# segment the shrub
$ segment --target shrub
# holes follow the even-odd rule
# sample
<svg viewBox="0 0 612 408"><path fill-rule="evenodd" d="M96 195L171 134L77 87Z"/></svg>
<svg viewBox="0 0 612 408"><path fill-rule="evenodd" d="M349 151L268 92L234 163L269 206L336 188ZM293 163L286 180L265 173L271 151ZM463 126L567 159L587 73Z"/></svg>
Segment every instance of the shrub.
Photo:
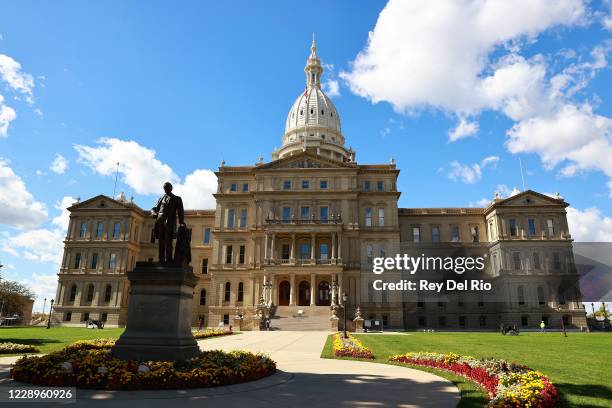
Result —
<svg viewBox="0 0 612 408"><path fill-rule="evenodd" d="M22 344L7 342L2 342L0 345L0 354L26 353L38 353L41 351L37 347L30 345Z"/></svg>
<svg viewBox="0 0 612 408"><path fill-rule="evenodd" d="M201 331L197 331L193 332L193 335L195 339L202 339L221 336L230 335L235 334L230 330L209 329L207 330Z"/></svg>

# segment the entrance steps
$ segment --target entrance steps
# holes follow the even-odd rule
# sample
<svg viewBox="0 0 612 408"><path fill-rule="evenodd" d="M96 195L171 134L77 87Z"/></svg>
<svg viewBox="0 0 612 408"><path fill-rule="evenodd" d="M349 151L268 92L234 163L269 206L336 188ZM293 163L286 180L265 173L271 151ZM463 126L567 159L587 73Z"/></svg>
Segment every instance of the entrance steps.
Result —
<svg viewBox="0 0 612 408"><path fill-rule="evenodd" d="M331 325L330 320L331 312L329 306L275 306L274 313L271 319L271 330L296 331L331 331Z"/></svg>

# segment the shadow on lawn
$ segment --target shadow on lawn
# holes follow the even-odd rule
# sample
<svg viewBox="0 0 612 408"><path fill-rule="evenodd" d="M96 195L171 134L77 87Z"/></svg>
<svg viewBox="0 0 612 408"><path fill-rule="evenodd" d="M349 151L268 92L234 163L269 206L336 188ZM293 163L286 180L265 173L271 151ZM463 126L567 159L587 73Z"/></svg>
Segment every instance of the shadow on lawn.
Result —
<svg viewBox="0 0 612 408"><path fill-rule="evenodd" d="M53 339L47 338L40 339L34 338L1 338L0 342L7 342L23 344L38 346L51 343L61 343L61 341Z"/></svg>
<svg viewBox="0 0 612 408"><path fill-rule="evenodd" d="M581 384L559 383L554 383L560 393L559 405L563 407L569 407L573 406L567 399L568 395L597 398L607 401L612 401L612 388L603 385L593 384ZM592 408L601 407L601 405L583 404L579 405L584 408Z"/></svg>

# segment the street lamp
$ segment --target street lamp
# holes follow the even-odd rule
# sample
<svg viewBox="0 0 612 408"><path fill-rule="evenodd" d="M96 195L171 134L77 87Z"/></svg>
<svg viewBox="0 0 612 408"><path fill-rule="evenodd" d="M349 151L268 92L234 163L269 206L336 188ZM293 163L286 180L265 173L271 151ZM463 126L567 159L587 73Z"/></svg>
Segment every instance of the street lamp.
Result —
<svg viewBox="0 0 612 408"><path fill-rule="evenodd" d="M42 315L44 316L46 304L47 298L44 298L43 308L42 311Z"/></svg>
<svg viewBox="0 0 612 408"><path fill-rule="evenodd" d="M50 320L52 312L53 307L54 299L51 299L50 302L50 308L49 312L47 325L47 329L50 329Z"/></svg>
<svg viewBox="0 0 612 408"><path fill-rule="evenodd" d="M344 338L348 338L346 329L347 311L347 303L348 297L345 291L342 296L344 317L344 327L343 325L344 333Z"/></svg>

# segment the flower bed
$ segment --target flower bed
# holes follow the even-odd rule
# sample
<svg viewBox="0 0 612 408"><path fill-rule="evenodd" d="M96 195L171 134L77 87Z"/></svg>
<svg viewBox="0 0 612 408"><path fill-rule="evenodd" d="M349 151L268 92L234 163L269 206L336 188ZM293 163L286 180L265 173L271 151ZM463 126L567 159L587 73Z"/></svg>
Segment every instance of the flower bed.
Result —
<svg viewBox="0 0 612 408"><path fill-rule="evenodd" d="M209 329L208 330L198 331L193 332L193 335L195 339L204 339L212 337L216 337L221 336L230 335L234 334L233 331L229 330Z"/></svg>
<svg viewBox="0 0 612 408"><path fill-rule="evenodd" d="M38 353L41 351L34 346L30 345L22 344L7 342L2 342L0 345L0 354L26 353Z"/></svg>
<svg viewBox="0 0 612 408"><path fill-rule="evenodd" d="M17 361L11 371L11 378L17 381L46 386L56 386L116 390L159 389L177 389L207 387L233 384L256 380L272 375L276 370L276 363L267 356L243 351L224 352L220 351L205 351L190 360L171 362L142 362L116 359L110 355L110 348L115 342L109 339L78 342L59 351L43 356L25 357Z"/></svg>
<svg viewBox="0 0 612 408"><path fill-rule="evenodd" d="M488 407L524 407L541 408L554 407L557 400L557 390L547 377L541 373L524 366L497 359L482 359L450 353L446 354L421 352L390 356L389 361L412 365L423 366L445 370L472 380L485 389L491 398Z"/></svg>
<svg viewBox="0 0 612 408"><path fill-rule="evenodd" d="M370 349L366 347L356 338L351 334L347 332L348 338L344 338L343 334L337 333L333 335L332 347L334 355L340 357L349 357L367 359L373 359L374 357Z"/></svg>

